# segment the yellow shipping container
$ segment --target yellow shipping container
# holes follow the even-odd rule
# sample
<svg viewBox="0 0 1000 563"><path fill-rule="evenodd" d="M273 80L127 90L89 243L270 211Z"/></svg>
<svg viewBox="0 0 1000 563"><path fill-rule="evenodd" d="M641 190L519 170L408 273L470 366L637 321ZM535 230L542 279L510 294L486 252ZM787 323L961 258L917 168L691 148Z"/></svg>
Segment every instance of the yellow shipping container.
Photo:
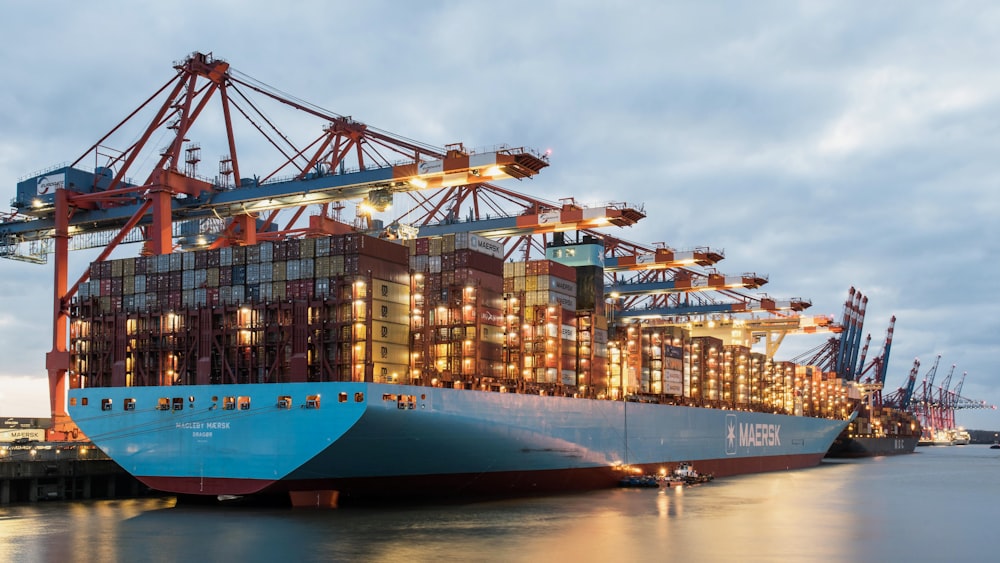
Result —
<svg viewBox="0 0 1000 563"><path fill-rule="evenodd" d="M386 342L391 344L408 345L410 333L408 324L404 324L373 320L371 332L371 338L373 342Z"/></svg>
<svg viewBox="0 0 1000 563"><path fill-rule="evenodd" d="M300 247L300 258L311 258L315 256L315 239L311 238L304 238L299 241Z"/></svg>
<svg viewBox="0 0 1000 563"><path fill-rule="evenodd" d="M400 303L377 299L372 299L372 316L373 320L389 322L408 325L410 310L409 303Z"/></svg>
<svg viewBox="0 0 1000 563"><path fill-rule="evenodd" d="M408 364L381 362L376 361L373 365L373 378L376 383L408 383Z"/></svg>
<svg viewBox="0 0 1000 563"><path fill-rule="evenodd" d="M330 277L344 275L344 255L335 255L330 257Z"/></svg>
<svg viewBox="0 0 1000 563"><path fill-rule="evenodd" d="M396 344L385 342L372 342L371 348L372 360L376 362L392 363L404 365L408 365L410 350L408 345L404 344Z"/></svg>
<svg viewBox="0 0 1000 563"><path fill-rule="evenodd" d="M523 278L526 274L526 262L520 261L522 262L505 262L503 273L504 277Z"/></svg>
<svg viewBox="0 0 1000 563"><path fill-rule="evenodd" d="M327 256L321 256L316 258L315 265L315 278L327 278L331 276L331 257Z"/></svg>

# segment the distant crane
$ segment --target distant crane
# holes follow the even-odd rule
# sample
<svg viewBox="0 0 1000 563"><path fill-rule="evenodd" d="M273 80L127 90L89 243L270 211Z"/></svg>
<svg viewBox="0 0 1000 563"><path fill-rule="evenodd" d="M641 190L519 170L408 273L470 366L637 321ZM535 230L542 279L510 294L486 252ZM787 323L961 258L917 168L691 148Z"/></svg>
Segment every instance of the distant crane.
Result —
<svg viewBox="0 0 1000 563"><path fill-rule="evenodd" d="M908 412L911 411L913 392L915 388L915 383L920 366L920 362L919 358L915 358L913 365L905 383L905 387L901 387L892 393L884 397L884 405Z"/></svg>

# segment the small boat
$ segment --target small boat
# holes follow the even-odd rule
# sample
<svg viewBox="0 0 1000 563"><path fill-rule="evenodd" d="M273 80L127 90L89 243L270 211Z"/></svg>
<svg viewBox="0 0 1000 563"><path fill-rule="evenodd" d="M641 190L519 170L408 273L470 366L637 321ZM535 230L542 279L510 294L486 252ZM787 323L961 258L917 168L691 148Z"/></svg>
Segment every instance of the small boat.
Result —
<svg viewBox="0 0 1000 563"><path fill-rule="evenodd" d="M715 477L711 474L704 474L700 473L688 462L682 462L673 472L664 479L666 486L670 487L676 485L693 485L706 483L712 481Z"/></svg>
<svg viewBox="0 0 1000 563"><path fill-rule="evenodd" d="M637 488L660 488L660 481L654 476L650 475L635 475L623 477L619 482L618 487Z"/></svg>
<svg viewBox="0 0 1000 563"><path fill-rule="evenodd" d="M990 449L1000 449L1000 442L994 442L990 447Z"/></svg>

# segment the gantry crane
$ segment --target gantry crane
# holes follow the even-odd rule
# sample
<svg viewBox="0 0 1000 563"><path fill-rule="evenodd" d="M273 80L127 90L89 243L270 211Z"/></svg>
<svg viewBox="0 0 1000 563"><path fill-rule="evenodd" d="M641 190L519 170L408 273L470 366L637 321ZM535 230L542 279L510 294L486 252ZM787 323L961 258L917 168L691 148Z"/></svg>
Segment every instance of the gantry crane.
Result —
<svg viewBox="0 0 1000 563"><path fill-rule="evenodd" d="M838 336L830 338L824 343L797 356L794 360L810 365L818 366L825 371L832 371L846 381L855 381L860 379L859 374L878 367L875 377L879 382L887 365L895 317L891 319L882 354L865 367L864 363L870 336L866 341L862 352L861 338L867 301L867 297L851 286L843 311L842 318L839 324Z"/></svg>
<svg viewBox="0 0 1000 563"><path fill-rule="evenodd" d="M915 387L916 378L918 374L920 365L919 358L916 358L909 374L906 380L905 387L901 387L894 392L883 397L883 403L887 406L909 412L911 407L913 394Z"/></svg>
<svg viewBox="0 0 1000 563"><path fill-rule="evenodd" d="M924 431L924 440L934 440L936 433L942 429L941 418L941 410L934 392L934 381L941 356L939 353L930 369L925 375L921 385L920 399L913 404L915 414L919 419Z"/></svg>
<svg viewBox="0 0 1000 563"><path fill-rule="evenodd" d="M53 346L45 360L49 375L50 405L56 433L72 430L64 405L69 360L67 324L70 304L78 286L89 278L89 269L71 286L69 282L68 255L70 238L107 232L106 245L95 261L104 261L120 243L143 242L145 254L159 255L173 253L176 235L183 234L205 246L251 245L263 239L330 232L329 204L342 200L362 197L375 209L384 209L396 194L428 190L468 189L506 178L530 178L548 165L547 155L505 146L482 152L467 151L459 144L442 150L396 136L290 97L237 72L228 63L209 54L195 53L175 65L176 75L68 166L58 166L18 183L13 213L0 224L0 256L42 262L46 253L54 255L54 299ZM262 108L268 102L321 122L320 133L298 143L291 132L279 130L275 119ZM237 142L249 131L259 132L276 153L260 174L244 176L249 167L241 160ZM190 139L222 132L218 150L223 155L215 178L200 177L201 145ZM222 116L204 128L196 127L214 99ZM303 227L297 225L307 207L319 204L320 214ZM216 221L223 226L215 233L198 233L201 224ZM132 138L125 132L145 114L151 114ZM278 228L279 212L287 209L292 214L284 228ZM122 139L138 139L119 150L108 148ZM92 172L81 167L91 157L96 164ZM263 157L246 146L251 158ZM166 144L153 147L154 137ZM151 170L141 167L152 161Z"/></svg>
<svg viewBox="0 0 1000 563"><path fill-rule="evenodd" d="M934 381L939 355L931 371L925 376L918 399L912 402L913 409L925 428L924 441L950 441L956 428L955 411L966 409L996 409L996 405L991 405L984 401L971 399L961 396L961 389L967 373L963 372L959 382L954 389L948 389L953 374L956 366L953 364L947 376L940 386L935 387Z"/></svg>
<svg viewBox="0 0 1000 563"><path fill-rule="evenodd" d="M750 296L732 290L758 287L767 281L766 277L752 274L725 276L715 271L694 268L710 266L723 258L723 253L706 247L681 252L659 243L651 247L617 238L597 230L607 226L628 227L646 216L641 206L621 203L585 207L568 198L555 203L488 184L471 189L458 187L438 191L428 196L424 192L407 194L408 205L400 205L407 210L388 221L390 231L404 225L423 236L437 236L454 233L472 233L498 240L505 245L505 259L530 260L533 254L576 266L595 265L601 267L606 278L605 297L615 292L625 315L688 316L709 311L725 314L760 312L800 311L812 305L804 299L776 300L766 296ZM632 291L631 279L626 285L622 274L631 274L638 283L652 284L640 291ZM716 297L688 301L694 292ZM621 284L625 297L615 291L616 284ZM675 308L659 311L654 306ZM664 292L648 288L668 288ZM685 296L683 304L676 296ZM567 240L575 234L576 242ZM701 311L685 308L697 306Z"/></svg>

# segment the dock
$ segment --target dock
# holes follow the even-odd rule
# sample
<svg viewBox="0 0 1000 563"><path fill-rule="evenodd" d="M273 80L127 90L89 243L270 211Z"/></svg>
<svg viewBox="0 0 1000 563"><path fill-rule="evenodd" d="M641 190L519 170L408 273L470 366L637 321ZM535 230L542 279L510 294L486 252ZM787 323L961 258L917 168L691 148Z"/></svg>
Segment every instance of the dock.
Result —
<svg viewBox="0 0 1000 563"><path fill-rule="evenodd" d="M148 489L89 442L38 442L26 444L0 444L0 506L14 504L58 500L79 500L138 497L148 494Z"/></svg>

